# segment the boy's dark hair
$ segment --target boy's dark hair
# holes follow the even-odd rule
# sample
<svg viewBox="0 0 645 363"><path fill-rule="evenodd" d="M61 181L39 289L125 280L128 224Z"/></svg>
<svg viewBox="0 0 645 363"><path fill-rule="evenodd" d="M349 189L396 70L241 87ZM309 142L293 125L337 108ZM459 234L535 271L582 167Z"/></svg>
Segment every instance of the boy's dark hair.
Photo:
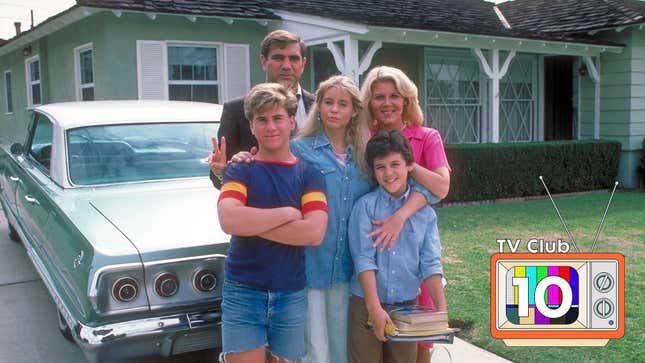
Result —
<svg viewBox="0 0 645 363"><path fill-rule="evenodd" d="M374 163L375 158L383 158L392 153L401 153L407 165L414 163L414 156L411 148L406 138L397 130L391 131L379 131L367 142L365 157L370 170L371 170L373 174Z"/></svg>

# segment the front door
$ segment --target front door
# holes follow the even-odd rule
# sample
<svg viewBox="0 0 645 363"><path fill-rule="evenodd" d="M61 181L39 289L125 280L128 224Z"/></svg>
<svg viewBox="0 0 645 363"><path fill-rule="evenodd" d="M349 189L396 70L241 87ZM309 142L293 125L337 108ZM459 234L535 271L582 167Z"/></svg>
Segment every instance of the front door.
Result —
<svg viewBox="0 0 645 363"><path fill-rule="evenodd" d="M574 139L573 126L573 71L574 57L564 56L545 57L544 66L545 87L544 100L544 140L570 140Z"/></svg>

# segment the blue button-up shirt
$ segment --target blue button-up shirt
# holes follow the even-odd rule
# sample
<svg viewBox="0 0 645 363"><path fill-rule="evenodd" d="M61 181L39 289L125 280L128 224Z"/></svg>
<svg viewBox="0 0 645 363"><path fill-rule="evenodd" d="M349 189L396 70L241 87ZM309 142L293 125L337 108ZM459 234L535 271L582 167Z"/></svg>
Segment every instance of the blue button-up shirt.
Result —
<svg viewBox="0 0 645 363"><path fill-rule="evenodd" d="M361 174L353 157L352 148L348 146L345 166L341 165L336 158L331 145L327 137L323 132L315 136L295 139L291 141L291 149L294 154L312 165L323 174L326 185L328 210L328 226L323 242L318 246L305 248L305 263L307 286L311 288L330 288L333 284L349 282L352 274L353 266L347 240L348 234L347 227L352 208L356 200L367 193L370 189L370 182L368 178Z"/></svg>
<svg viewBox="0 0 645 363"><path fill-rule="evenodd" d="M436 215L431 205L426 205L406 221L397 241L391 251L372 248L373 240L366 235L376 228L371 221L386 218L402 206L409 197L410 189L401 197L395 200L384 188L379 187L359 199L353 209L349 223L349 245L354 262L355 272L352 277L350 285L351 292L355 295L365 297L358 279L358 274L365 271L374 270L376 274L377 288L378 295L381 303L394 304L415 299L419 292L419 283L434 274L443 274L441 260L441 245L438 232Z"/></svg>

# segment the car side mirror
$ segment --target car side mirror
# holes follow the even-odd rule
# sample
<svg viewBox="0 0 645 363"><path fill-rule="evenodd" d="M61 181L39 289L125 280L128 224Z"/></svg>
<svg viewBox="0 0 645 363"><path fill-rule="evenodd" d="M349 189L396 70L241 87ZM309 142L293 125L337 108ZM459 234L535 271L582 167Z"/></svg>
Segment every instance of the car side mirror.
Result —
<svg viewBox="0 0 645 363"><path fill-rule="evenodd" d="M10 150L11 153L16 156L24 153L24 151L23 147L21 143L15 143L11 145Z"/></svg>

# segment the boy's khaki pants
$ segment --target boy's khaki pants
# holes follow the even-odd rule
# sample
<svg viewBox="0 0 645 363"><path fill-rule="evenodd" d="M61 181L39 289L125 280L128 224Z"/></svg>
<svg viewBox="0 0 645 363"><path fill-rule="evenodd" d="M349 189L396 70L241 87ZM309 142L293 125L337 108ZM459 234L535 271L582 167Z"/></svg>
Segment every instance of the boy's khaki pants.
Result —
<svg viewBox="0 0 645 363"><path fill-rule="evenodd" d="M351 295L349 304L348 339L348 347L349 363L412 363L416 362L417 350L417 344L414 342L382 342L378 341L373 331L368 328L366 324L368 317L368 312L363 298Z"/></svg>

